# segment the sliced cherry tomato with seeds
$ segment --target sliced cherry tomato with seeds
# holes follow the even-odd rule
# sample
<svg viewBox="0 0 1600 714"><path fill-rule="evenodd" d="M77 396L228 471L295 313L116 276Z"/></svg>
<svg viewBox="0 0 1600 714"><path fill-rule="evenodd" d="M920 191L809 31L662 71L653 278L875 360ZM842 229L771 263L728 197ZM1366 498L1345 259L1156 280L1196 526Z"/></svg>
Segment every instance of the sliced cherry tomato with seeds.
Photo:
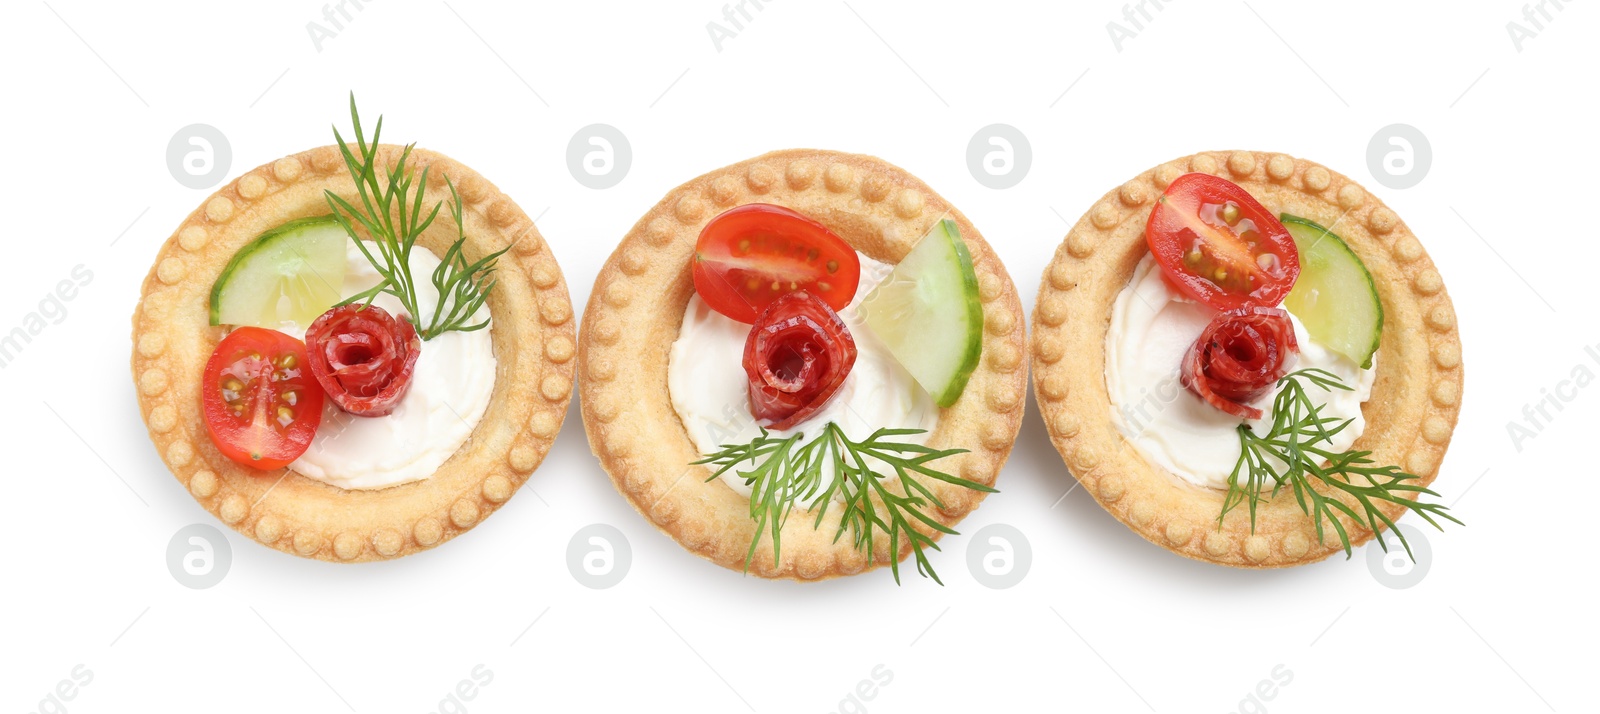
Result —
<svg viewBox="0 0 1600 714"><path fill-rule="evenodd" d="M1146 226L1146 242L1169 283L1191 298L1220 311L1254 307L1276 307L1291 290L1300 271L1299 253L1291 236L1281 222L1244 189L1220 177L1199 173L1181 175L1170 184L1151 213Z"/></svg>
<svg viewBox="0 0 1600 714"><path fill-rule="evenodd" d="M221 453L241 465L260 470L274 470L295 461L309 447L322 418L324 392L307 370L307 355L303 342L280 332L258 327L241 327L228 334L216 347L202 372L201 405L208 432Z"/></svg>
<svg viewBox="0 0 1600 714"><path fill-rule="evenodd" d="M712 218L700 233L693 262L693 276L696 292L712 309L741 323L752 324L765 308L787 293L805 289L836 311L843 310L854 298L860 278L860 262L853 248L820 223L785 207L758 203L739 206Z"/></svg>

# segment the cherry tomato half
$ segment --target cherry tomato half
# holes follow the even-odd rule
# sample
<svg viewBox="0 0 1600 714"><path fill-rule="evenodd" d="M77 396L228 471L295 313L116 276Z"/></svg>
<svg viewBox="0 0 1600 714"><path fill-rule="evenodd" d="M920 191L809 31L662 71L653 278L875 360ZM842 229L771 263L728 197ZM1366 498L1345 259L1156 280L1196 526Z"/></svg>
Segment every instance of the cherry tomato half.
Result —
<svg viewBox="0 0 1600 714"><path fill-rule="evenodd" d="M784 207L760 203L738 206L711 219L700 234L693 263L693 276L696 292L712 309L741 323L752 324L766 307L788 292L804 290L819 298L835 311L843 310L855 296L860 276L859 260L854 249L820 223Z"/></svg>
<svg viewBox="0 0 1600 714"><path fill-rule="evenodd" d="M1172 181L1150 214L1146 229L1146 241L1168 281L1186 295L1217 310L1225 311L1250 307L1276 307L1289 292L1300 272L1299 255L1292 237L1276 217L1240 186L1210 174L1188 173Z"/></svg>
<svg viewBox="0 0 1600 714"><path fill-rule="evenodd" d="M243 466L261 470L274 470L292 462L308 449L323 416L324 391L307 370L306 349L301 341L280 332L258 327L241 327L231 332L220 342L205 366L201 391L202 412L213 442L224 455Z"/></svg>

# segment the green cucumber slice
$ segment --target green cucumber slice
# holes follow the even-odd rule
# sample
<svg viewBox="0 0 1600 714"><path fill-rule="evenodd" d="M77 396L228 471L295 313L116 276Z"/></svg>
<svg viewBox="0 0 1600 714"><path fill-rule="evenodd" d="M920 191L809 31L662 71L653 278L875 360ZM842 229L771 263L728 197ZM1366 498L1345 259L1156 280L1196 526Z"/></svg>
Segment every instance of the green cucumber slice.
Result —
<svg viewBox="0 0 1600 714"><path fill-rule="evenodd" d="M1372 277L1360 259L1340 237L1315 222L1283 213L1279 218L1295 241L1299 254L1301 270L1294 287L1284 300L1284 306L1300 320L1312 338L1327 347L1359 363L1363 369L1370 368L1380 340L1384 317L1383 308Z"/></svg>
<svg viewBox="0 0 1600 714"><path fill-rule="evenodd" d="M956 403L979 361L982 345L983 317L976 275L969 252L954 221L947 219L940 221L863 301L858 309L870 330L885 343L894 357L934 399L941 408Z"/></svg>
<svg viewBox="0 0 1600 714"><path fill-rule="evenodd" d="M248 325L277 328L287 321L305 327L340 300L345 271L347 234L332 215L294 220L268 231L241 249L233 258L213 285L210 301L210 324L215 325Z"/></svg>

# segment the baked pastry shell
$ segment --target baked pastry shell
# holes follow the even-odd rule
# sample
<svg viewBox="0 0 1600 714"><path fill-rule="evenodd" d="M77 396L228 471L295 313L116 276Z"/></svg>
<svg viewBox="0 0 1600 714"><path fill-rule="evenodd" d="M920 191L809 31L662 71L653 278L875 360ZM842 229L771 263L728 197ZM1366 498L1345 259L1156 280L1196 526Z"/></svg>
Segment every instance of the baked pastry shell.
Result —
<svg viewBox="0 0 1600 714"><path fill-rule="evenodd" d="M1195 486L1147 462L1115 426L1105 378L1106 342L1113 304L1148 251L1143 232L1154 202L1170 182L1189 171L1216 175L1240 185L1275 215L1286 212L1325 225L1345 240L1371 272L1385 313L1375 383L1362 411L1367 425L1351 449L1370 450L1376 465L1396 464L1429 485L1436 477L1458 419L1462 390L1462 355L1453 307L1439 272L1416 237L1397 214L1351 179L1310 161L1272 152L1203 152L1157 166L1105 194L1070 230L1045 269L1034 312L1031 352L1035 397L1051 438L1070 471L1103 508L1147 540L1189 558L1242 568L1286 567L1316 561L1344 549L1328 523L1320 543L1313 523L1287 489L1259 506L1253 534L1246 507L1240 506L1218 527L1224 491ZM1353 547L1372 539L1373 533L1340 515ZM1405 512L1401 506L1384 504L1381 511L1392 520Z"/></svg>
<svg viewBox="0 0 1600 714"><path fill-rule="evenodd" d="M408 162L418 175L431 168L424 205L450 199L445 176L454 182L463 202L468 261L511 245L498 264L495 287L488 300L497 373L488 408L466 442L428 479L377 490L344 490L283 469L264 472L237 465L214 448L199 407L203 365L227 330L209 325L209 295L212 285L238 250L268 230L293 219L330 213L323 191L330 190L361 205L338 147L327 146L288 156L249 171L209 196L164 243L142 287L134 318L132 367L141 414L162 460L200 505L240 533L283 552L327 561L356 562L400 557L436 546L471 529L506 502L543 460L560 428L571 394L575 342L573 313L562 274L542 236L522 210L489 181L462 164L436 152L415 148ZM440 256L457 237L447 205L417 243ZM388 167L400 157L401 146L382 145L378 165Z"/></svg>
<svg viewBox="0 0 1600 714"><path fill-rule="evenodd" d="M735 206L755 202L783 205L823 223L857 250L880 261L896 263L943 217L956 220L974 262L985 321L981 360L958 402L942 411L929 446L970 450L934 463L946 472L992 486L1016 439L1024 408L1026 384L1024 320L1019 296L998 257L968 219L916 177L876 157L817 150L789 150L771 153L709 172L673 190L638 221L600 271L585 312L580 338L579 383L583 421L592 449L619 490L645 518L694 554L730 569L743 570L755 531L748 499L712 477L711 468L690 464L701 457L673 407L667 384L669 350L678 336L692 288L691 258L701 229L711 218ZM769 536L764 535L747 572L764 577L815 580L856 573L890 563L888 537L878 536L871 565L847 534L835 541L841 510L835 503L816 528L814 511L795 511L781 530L781 559L775 562ZM953 526L979 505L985 494L922 478L945 506L924 508L941 523ZM903 539L896 560L911 553Z"/></svg>

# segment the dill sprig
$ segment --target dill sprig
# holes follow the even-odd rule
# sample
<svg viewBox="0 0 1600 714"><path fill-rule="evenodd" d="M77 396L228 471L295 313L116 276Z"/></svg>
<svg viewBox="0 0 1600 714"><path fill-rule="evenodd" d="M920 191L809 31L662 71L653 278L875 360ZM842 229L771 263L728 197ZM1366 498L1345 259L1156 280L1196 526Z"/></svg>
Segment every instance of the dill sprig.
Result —
<svg viewBox="0 0 1600 714"><path fill-rule="evenodd" d="M772 541L775 563L781 556L781 529L801 502L812 502L815 515L812 528L820 528L826 513L837 497L843 510L834 542L849 532L853 546L867 555L869 565L875 561L874 539L878 532L888 535L891 567L896 583L900 583L899 558L902 543L910 543L919 574L943 585L924 551L940 549L933 537L915 526L919 523L943 534L958 533L923 511L927 505L942 509L944 505L917 475L986 493L997 492L993 488L940 471L929 463L948 456L967 452L963 449L936 449L896 438L923 433L920 429L879 429L865 440L853 441L834 423L828 422L814 439L806 442L802 433L780 438L771 436L765 429L749 443L728 445L694 463L715 466L710 481L746 463L751 468L734 473L750 487L750 516L758 526L745 560L747 570L765 533ZM868 459L885 464L889 473L882 473ZM824 489L825 470L835 475ZM890 486L898 481L898 492Z"/></svg>
<svg viewBox="0 0 1600 714"><path fill-rule="evenodd" d="M1323 369L1310 368L1288 373L1279 380L1280 391L1274 399L1272 424L1265 435L1258 435L1245 423L1237 427L1242 452L1228 481L1228 489L1217 521L1219 530L1226 515L1242 503L1248 506L1252 534L1255 527L1257 504L1263 501L1262 490L1271 482L1270 498L1286 487L1292 491L1301 510L1314 520L1319 542L1323 542L1325 520L1337 534L1348 559L1352 554L1350 537L1338 517L1340 513L1376 534L1379 546L1387 551L1386 539L1376 524L1383 523L1399 540L1409 557L1415 560L1407 540L1379 506L1379 501L1399 505L1413 512L1438 529L1443 530L1435 516L1463 525L1444 505L1417 501L1423 495L1438 497L1437 493L1419 484L1418 477L1393 465L1376 466L1369 450L1334 452L1327 447L1333 437L1348 427L1354 420L1321 415L1325 404L1313 403L1304 381L1324 391L1353 389L1333 374ZM1312 487L1319 482L1334 492L1326 495ZM1340 493L1352 497L1355 507L1338 497Z"/></svg>
<svg viewBox="0 0 1600 714"><path fill-rule="evenodd" d="M336 220L383 279L373 287L338 303L368 305L378 294L392 294L413 319L424 341L448 331L475 331L487 326L488 320L469 323L495 285L491 274L506 248L469 263L463 252L465 237L461 200L451 179L445 178L451 195L450 209L459 236L446 252L429 279L439 296L431 315L424 315L418 304L417 286L408 263L416 242L438 216L442 201L425 211L424 196L431 167L424 167L419 177L406 166L415 144L406 144L395 164L381 171L376 162L383 120L380 115L370 141L365 138L352 92L350 108L356 143L354 152L336 127L333 133L361 200L361 209L329 190L324 194ZM359 223L376 249L376 255L355 229Z"/></svg>

